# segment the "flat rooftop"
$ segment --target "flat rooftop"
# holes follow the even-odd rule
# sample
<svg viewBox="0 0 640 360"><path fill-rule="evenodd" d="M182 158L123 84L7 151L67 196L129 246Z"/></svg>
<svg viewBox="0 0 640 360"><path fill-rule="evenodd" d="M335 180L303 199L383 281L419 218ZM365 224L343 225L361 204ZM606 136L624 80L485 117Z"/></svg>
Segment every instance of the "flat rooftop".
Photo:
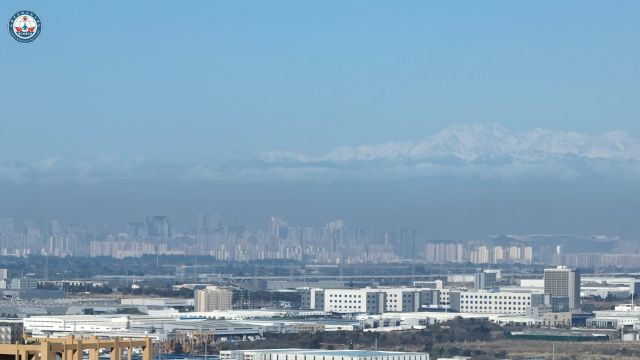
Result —
<svg viewBox="0 0 640 360"><path fill-rule="evenodd" d="M425 355L425 353L411 352L387 351L363 350L335 350L313 349L305 349L291 348L289 349L263 349L241 350L231 350L231 352L237 351L238 352L253 352L276 353L300 353L317 355L336 356L367 357L378 356L411 355Z"/></svg>

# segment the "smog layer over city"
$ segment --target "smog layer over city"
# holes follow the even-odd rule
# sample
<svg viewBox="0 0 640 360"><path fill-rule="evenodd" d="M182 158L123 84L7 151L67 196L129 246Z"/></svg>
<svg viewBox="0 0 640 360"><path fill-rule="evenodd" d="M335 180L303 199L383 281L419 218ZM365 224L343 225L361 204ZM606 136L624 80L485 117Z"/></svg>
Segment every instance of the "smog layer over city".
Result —
<svg viewBox="0 0 640 360"><path fill-rule="evenodd" d="M31 360L375 360L640 359L640 305L635 304L640 286L640 46L640 3L631 1L321 1L273 1L107 2L7 0L0 5L7 31L1 37L0 133L0 359Z"/></svg>

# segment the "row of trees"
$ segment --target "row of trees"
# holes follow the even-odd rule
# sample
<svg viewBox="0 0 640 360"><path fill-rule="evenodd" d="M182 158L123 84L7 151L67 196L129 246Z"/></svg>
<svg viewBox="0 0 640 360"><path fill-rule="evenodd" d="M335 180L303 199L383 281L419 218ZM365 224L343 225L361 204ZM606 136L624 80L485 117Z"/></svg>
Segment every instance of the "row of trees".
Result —
<svg viewBox="0 0 640 360"><path fill-rule="evenodd" d="M376 347L381 350L401 350L424 351L429 352L437 348L437 344L444 343L460 342L487 341L503 338L503 329L496 325L485 320L457 318L446 323L433 325L423 330L419 330L385 333L359 332L326 332L290 334L286 333L274 333L265 335L266 340L258 342L229 344L233 348L302 348L371 349Z"/></svg>
<svg viewBox="0 0 640 360"><path fill-rule="evenodd" d="M101 257L75 256L61 257L34 255L23 257L4 257L2 266L9 270L10 274L24 274L33 273L37 278L58 279L78 278L82 277L89 278L99 275L137 276L146 275L174 275L178 266L191 266L198 265L202 271L247 276L258 274L268 274L274 276L283 276L290 275L292 271L297 271L304 266L298 262L287 260L265 260L245 262L234 262L222 261L210 256L182 256L178 255L166 256L147 255L137 258L129 258L117 259L109 257Z"/></svg>

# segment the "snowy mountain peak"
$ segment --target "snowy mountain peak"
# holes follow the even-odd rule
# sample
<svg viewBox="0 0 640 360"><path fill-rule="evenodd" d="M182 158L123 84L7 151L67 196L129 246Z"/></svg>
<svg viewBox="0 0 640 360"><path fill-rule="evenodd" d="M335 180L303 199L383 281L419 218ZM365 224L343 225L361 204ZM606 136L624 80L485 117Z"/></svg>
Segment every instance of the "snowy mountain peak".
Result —
<svg viewBox="0 0 640 360"><path fill-rule="evenodd" d="M324 161L339 162L362 161L423 161L445 159L455 159L466 162L484 161L488 159L503 159L508 158L518 162L541 161L566 157L588 159L621 160L640 160L640 141L624 131L612 131L597 135L591 135L575 132L564 132L538 128L522 132L515 132L497 124L470 123L450 126L418 142L392 141L378 144L338 147L321 156L313 156L301 153L283 152L274 152L263 154L262 159L268 162L313 162Z"/></svg>

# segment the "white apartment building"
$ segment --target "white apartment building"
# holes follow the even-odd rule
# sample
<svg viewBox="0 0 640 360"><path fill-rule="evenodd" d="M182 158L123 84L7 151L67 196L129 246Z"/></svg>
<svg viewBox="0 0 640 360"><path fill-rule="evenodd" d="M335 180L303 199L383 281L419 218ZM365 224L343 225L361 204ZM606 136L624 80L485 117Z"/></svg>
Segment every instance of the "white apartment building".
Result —
<svg viewBox="0 0 640 360"><path fill-rule="evenodd" d="M509 248L509 258L512 259L516 260L521 258L521 251L520 247L516 246L512 246L510 247Z"/></svg>
<svg viewBox="0 0 640 360"><path fill-rule="evenodd" d="M500 291L485 291L480 290L476 291L450 291L450 297L451 309L457 311L465 313L511 314L525 314L527 307L531 307L531 302L532 292Z"/></svg>
<svg viewBox="0 0 640 360"><path fill-rule="evenodd" d="M485 246L478 246L478 247L470 251L470 259L471 263L476 264L485 264L489 263L490 256L489 255L489 251L487 247Z"/></svg>
<svg viewBox="0 0 640 360"><path fill-rule="evenodd" d="M218 310L228 310L232 309L232 291L228 289L215 286L208 286L204 289L194 291L194 306L196 312L204 312Z"/></svg>
<svg viewBox="0 0 640 360"><path fill-rule="evenodd" d="M462 244L458 243L430 243L425 246L425 261L428 263L439 263L456 262L460 262L464 260L464 248Z"/></svg>
<svg viewBox="0 0 640 360"><path fill-rule="evenodd" d="M503 261L504 257L504 252L502 247L500 246L494 246L492 252L492 257L493 263L500 263Z"/></svg>

